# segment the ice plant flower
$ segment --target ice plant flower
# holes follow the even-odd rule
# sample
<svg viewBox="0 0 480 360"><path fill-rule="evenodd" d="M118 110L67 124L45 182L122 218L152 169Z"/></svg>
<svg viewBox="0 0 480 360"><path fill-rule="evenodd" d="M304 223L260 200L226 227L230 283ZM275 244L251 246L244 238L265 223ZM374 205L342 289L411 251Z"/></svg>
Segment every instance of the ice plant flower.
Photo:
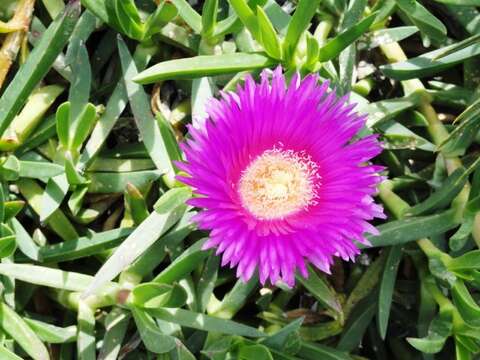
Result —
<svg viewBox="0 0 480 360"><path fill-rule="evenodd" d="M233 93L222 93L222 100L213 99L207 111L209 117L201 129L188 127L192 138L182 145L187 161L177 165L188 175L178 177L181 181L193 187L197 197L189 201L191 205L202 208L195 220L201 229L212 230L204 249L217 247L217 254L222 253L222 265L237 266L237 276L247 281L257 269L261 284L269 280L273 284L280 279L293 286L297 269L304 277L309 275L305 264L309 262L328 274L335 256L351 261L359 251L355 243L369 244L365 233L376 234L376 229L367 221L384 216L382 207L374 203L373 196L382 177L378 174L381 168L367 162L382 151L376 135L368 136L356 141L351 140L364 125L366 118L353 112L354 105L347 105L346 98L338 99L325 82L319 86L319 76L309 75L302 82L297 74L287 88L281 68L277 68L269 81L269 72L263 71L259 85L250 77Z"/></svg>

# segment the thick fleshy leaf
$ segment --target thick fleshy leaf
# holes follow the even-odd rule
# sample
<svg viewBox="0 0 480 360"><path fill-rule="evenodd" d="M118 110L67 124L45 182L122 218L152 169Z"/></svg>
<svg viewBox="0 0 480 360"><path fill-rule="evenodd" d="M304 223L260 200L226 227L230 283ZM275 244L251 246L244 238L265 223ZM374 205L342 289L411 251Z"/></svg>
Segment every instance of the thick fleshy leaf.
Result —
<svg viewBox="0 0 480 360"><path fill-rule="evenodd" d="M382 72L387 76L393 79L402 80L425 77L434 75L479 54L480 54L480 45L474 44L436 60L435 57L452 47L453 45L426 53L420 56L400 62L389 65L385 65L381 66Z"/></svg>
<svg viewBox="0 0 480 360"><path fill-rule="evenodd" d="M32 54L25 63L0 98L0 136L12 121L26 101L28 96L46 74L57 57L67 42L72 32L80 14L80 5L78 1L73 1L65 9L49 27L34 50Z"/></svg>
<svg viewBox="0 0 480 360"><path fill-rule="evenodd" d="M50 358L48 351L37 335L28 325L22 317L6 304L4 302L0 302L0 327L18 343L27 354L35 360L46 360Z"/></svg>
<svg viewBox="0 0 480 360"><path fill-rule="evenodd" d="M318 276L312 268L309 269L309 275L306 279L300 276L297 276L298 281L319 301L333 310L340 313L342 310L338 300L334 292L329 285L327 285L326 281Z"/></svg>
<svg viewBox="0 0 480 360"><path fill-rule="evenodd" d="M368 238L374 247L393 245L397 245L427 237L442 234L459 225L459 219L457 218L454 210L447 210L447 211L428 216L413 217L400 220L392 221L384 225L381 225L376 228L381 232L378 236L368 236Z"/></svg>
<svg viewBox="0 0 480 360"><path fill-rule="evenodd" d="M220 332L226 334L230 334L255 338L264 337L265 334L256 329L246 325L235 322L234 321L221 319L183 309L155 308L157 309L146 309L147 312L154 317L162 320L175 323L187 327L202 330Z"/></svg>
<svg viewBox="0 0 480 360"><path fill-rule="evenodd" d="M233 53L235 54L211 55L206 55L163 62L151 67L134 77L134 81L143 84L147 84L163 80L178 78L193 78L238 72L239 71L259 69L267 67L275 63L268 57L259 53Z"/></svg>
<svg viewBox="0 0 480 360"><path fill-rule="evenodd" d="M416 25L424 36L424 45L429 47L430 40L441 41L445 39L447 32L445 25L425 8L421 3L415 0L399 0L395 2L399 8L406 17L415 25Z"/></svg>
<svg viewBox="0 0 480 360"><path fill-rule="evenodd" d="M154 212L131 233L116 250L114 254L108 259L97 273L95 277L86 290L84 296L94 293L106 283L116 277L120 272L126 268L146 250L163 234L181 218L186 209L184 202L190 195L190 190L183 188L171 190L161 197Z"/></svg>
<svg viewBox="0 0 480 360"><path fill-rule="evenodd" d="M288 26L284 42L284 47L285 53L288 59L291 59L294 55L298 45L301 36L308 28L310 26L310 22L314 16L318 7L320 3L320 0L299 0L296 9L288 25Z"/></svg>
<svg viewBox="0 0 480 360"><path fill-rule="evenodd" d="M171 336L162 333L155 323L152 317L143 310L135 308L132 308L133 317L138 328L140 333L140 336L145 346L149 351L160 354L169 352L171 350L175 347L175 338Z"/></svg>
<svg viewBox="0 0 480 360"><path fill-rule="evenodd" d="M364 34L373 23L375 19L377 14L373 13L364 19L354 26L346 30L337 36L319 49L319 61L324 62L332 59L338 56L340 52L350 45L357 39Z"/></svg>
<svg viewBox="0 0 480 360"><path fill-rule="evenodd" d="M385 339L387 332L387 328L389 321L391 308L393 300L393 295L399 264L402 258L403 251L402 247L397 245L398 246L393 246L388 249L388 255L385 262L385 268L381 278L378 300L377 318L378 328L382 339Z"/></svg>
<svg viewBox="0 0 480 360"><path fill-rule="evenodd" d="M398 27L382 29L374 31L368 35L368 40L367 45L369 49L375 48L379 46L400 41L418 32L418 28L414 26L400 26Z"/></svg>
<svg viewBox="0 0 480 360"><path fill-rule="evenodd" d="M452 317L450 313L445 313L435 318L430 325L427 337L421 338L407 338L408 342L417 349L425 353L430 354L434 354L440 352L444 345L447 338L451 333L452 329Z"/></svg>

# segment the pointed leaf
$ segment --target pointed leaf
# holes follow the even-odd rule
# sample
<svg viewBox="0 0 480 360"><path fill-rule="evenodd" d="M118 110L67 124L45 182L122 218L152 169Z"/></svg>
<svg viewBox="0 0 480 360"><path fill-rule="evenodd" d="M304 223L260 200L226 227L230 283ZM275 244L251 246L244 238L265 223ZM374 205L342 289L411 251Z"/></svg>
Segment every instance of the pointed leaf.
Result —
<svg viewBox="0 0 480 360"><path fill-rule="evenodd" d="M0 98L0 137L5 130L23 106L29 95L47 73L55 60L60 53L67 42L72 32L80 14L80 5L78 1L74 1L65 7L65 9L51 24L41 38L40 42L35 47L25 63L16 74L15 77Z"/></svg>
<svg viewBox="0 0 480 360"><path fill-rule="evenodd" d="M57 108L56 117L56 123L57 135L61 145L66 149L68 149L70 141L70 137L69 133L70 129L70 109L71 107L70 102L65 102Z"/></svg>
<svg viewBox="0 0 480 360"><path fill-rule="evenodd" d="M206 0L204 3L202 13L202 32L205 36L209 37L214 33L216 25L217 20L218 4L218 0Z"/></svg>
<svg viewBox="0 0 480 360"><path fill-rule="evenodd" d="M259 53L235 53L231 54L199 56L191 58L184 58L176 60L165 61L151 67L135 76L133 80L141 84L147 84L157 82L163 80L183 78L193 78L238 72L240 71L266 68L275 63L271 59Z"/></svg>
<svg viewBox="0 0 480 360"><path fill-rule="evenodd" d="M445 39L447 32L445 25L417 1L413 0L397 0L396 3L403 13L419 28L422 33L430 39L438 41L441 41ZM424 41L424 45L428 47L431 41Z"/></svg>
<svg viewBox="0 0 480 360"><path fill-rule="evenodd" d="M332 59L338 56L340 53L357 39L364 34L373 23L378 13L373 13L361 21L357 24L351 27L335 37L322 47L320 48L319 53L319 61L324 62Z"/></svg>
<svg viewBox="0 0 480 360"><path fill-rule="evenodd" d="M480 327L480 308L470 294L465 284L461 280L457 280L454 285L452 289L452 296L455 304L460 314L465 322L469 325L475 327Z"/></svg>
<svg viewBox="0 0 480 360"><path fill-rule="evenodd" d="M342 310L338 300L333 290L327 284L325 280L319 277L312 267L309 267L309 276L306 278L299 276L296 277L299 282L319 301L326 306L338 313L340 313Z"/></svg>
<svg viewBox="0 0 480 360"><path fill-rule="evenodd" d="M263 9L259 6L257 6L257 14L259 29L261 37L261 41L264 48L267 54L273 58L278 60L282 60L282 50L280 42L275 30L271 22L266 14Z"/></svg>
<svg viewBox="0 0 480 360"><path fill-rule="evenodd" d="M389 254L388 255L385 264L385 269L382 275L379 292L377 316L378 328L382 339L386 339L387 328L389 320L391 307L397 274L398 267L402 257L402 246L394 246L388 249Z"/></svg>
<svg viewBox="0 0 480 360"><path fill-rule="evenodd" d="M225 334L229 334L255 338L264 337L265 334L252 327L229 320L220 319L215 317L193 312L188 310L180 309L157 308L155 309L146 309L146 311L154 317L166 321L175 323L183 326L206 331L220 332Z"/></svg>
<svg viewBox="0 0 480 360"><path fill-rule="evenodd" d="M48 360L50 357L47 349L36 334L16 312L3 302L0 302L0 327L16 341L22 348L25 352L35 360Z"/></svg>
<svg viewBox="0 0 480 360"><path fill-rule="evenodd" d="M96 119L96 107L89 102L80 114L75 127L71 129L73 136L71 145L71 149L79 151L81 146L88 136L91 130Z"/></svg>
<svg viewBox="0 0 480 360"><path fill-rule="evenodd" d="M146 250L162 235L180 219L185 211L186 207L183 203L190 197L190 191L185 188L178 188L169 191L160 198L155 211L151 213L147 219L138 226L135 230L117 249L111 257L107 260L96 274L94 279L83 296L94 293L106 283L114 278L123 270L142 254Z"/></svg>
<svg viewBox="0 0 480 360"><path fill-rule="evenodd" d="M249 6L246 0L229 0L229 2L238 17L244 25L250 32L255 39L260 40L261 36L258 27L258 23L255 14Z"/></svg>
<svg viewBox="0 0 480 360"><path fill-rule="evenodd" d="M310 22L315 15L321 0L299 0L296 9L288 25L287 33L285 37L284 46L285 52L287 59L292 59L293 56L297 48L300 38L305 31L310 27Z"/></svg>
<svg viewBox="0 0 480 360"><path fill-rule="evenodd" d="M133 316L140 333L140 336L145 346L149 351L160 354L169 352L171 350L175 347L175 338L171 336L162 333L150 315L141 310L134 307L132 311Z"/></svg>
<svg viewBox="0 0 480 360"><path fill-rule="evenodd" d="M452 329L452 319L451 314L445 313L438 316L434 319L430 325L427 336L423 338L407 338L406 340L414 347L418 350L423 352L427 354L433 354L437 353L441 351L445 343L446 339L450 336Z"/></svg>
<svg viewBox="0 0 480 360"><path fill-rule="evenodd" d="M434 75L449 68L465 61L470 58L480 54L480 47L477 43L468 47L436 60L433 59L439 54L449 49L452 45L433 51L421 55L421 56L392 64L380 66L380 68L385 75L393 79L400 80L405 80L415 78L419 78Z"/></svg>
<svg viewBox="0 0 480 360"><path fill-rule="evenodd" d="M142 86L134 83L131 79L139 73L126 45L120 38L118 44L119 52L125 83L126 89L136 124L142 138L142 140L150 156L159 170L167 174L167 176L173 176L174 171L173 166L158 126L150 110L149 100Z"/></svg>
<svg viewBox="0 0 480 360"><path fill-rule="evenodd" d="M186 0L171 0L172 3L177 7L179 15L197 34L201 33L202 29L202 18L190 5Z"/></svg>

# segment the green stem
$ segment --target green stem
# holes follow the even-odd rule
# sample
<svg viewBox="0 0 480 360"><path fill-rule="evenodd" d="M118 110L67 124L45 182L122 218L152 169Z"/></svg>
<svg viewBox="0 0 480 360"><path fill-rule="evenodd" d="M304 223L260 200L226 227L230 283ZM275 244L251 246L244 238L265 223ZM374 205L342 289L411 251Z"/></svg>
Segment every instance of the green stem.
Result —
<svg viewBox="0 0 480 360"><path fill-rule="evenodd" d="M422 100L419 107L420 111L426 119L428 123L428 130L435 144L439 145L448 138L449 134L443 124L438 120L438 116L436 112L430 103L430 99L422 98Z"/></svg>
<svg viewBox="0 0 480 360"><path fill-rule="evenodd" d="M421 101L419 107L420 112L423 114L428 122L428 130L434 143L439 147L449 135L448 131L439 119L437 114L431 103L431 97L426 94L425 88L419 79L406 80L401 82L406 96L410 95L411 93L416 92L421 95ZM407 60L406 56L399 44L397 42L379 46L389 62L398 62ZM470 190L470 184L467 182L462 190L452 202L452 206L456 211L458 217L462 219L464 210L469 198ZM462 166L461 160L457 157L452 157L447 154L441 152L445 159L447 171L450 174ZM480 246L480 241L475 240L479 248Z"/></svg>
<svg viewBox="0 0 480 360"><path fill-rule="evenodd" d="M319 45L320 46L324 45L332 28L333 24L332 20L330 19L323 19L318 25L313 35L316 40L318 41Z"/></svg>
<svg viewBox="0 0 480 360"><path fill-rule="evenodd" d="M403 218L404 213L411 207L403 199L392 191L392 182L386 179L379 187L379 196L382 201L385 205L392 213L394 217L398 219ZM429 239L425 238L417 240L417 244L422 250L428 258L434 257L439 258L439 257L443 260L447 260L448 255L439 250Z"/></svg>
<svg viewBox="0 0 480 360"><path fill-rule="evenodd" d="M389 179L380 184L379 189L379 196L382 201L385 205L392 213L396 219L402 218L404 213L410 208L410 205L406 202L400 197L392 191L393 184Z"/></svg>
<svg viewBox="0 0 480 360"><path fill-rule="evenodd" d="M450 256L439 249L429 240L425 238L423 239L417 240L417 244L427 256L429 258L437 258L441 259L444 263L447 263L451 258Z"/></svg>
<svg viewBox="0 0 480 360"><path fill-rule="evenodd" d="M394 42L395 43L384 44L386 45L380 45L380 48L389 62L393 63L395 62L399 62L407 60L407 58L401 47L400 47L398 43ZM420 90L424 90L424 87L422 83L419 79L412 79L410 80L406 80L401 82L406 96L407 96L416 91Z"/></svg>
<svg viewBox="0 0 480 360"><path fill-rule="evenodd" d="M431 103L431 97L427 94L422 82L418 79L411 79L402 81L401 82L406 96L410 95L411 93L416 92L421 95L421 99L419 107L420 112L423 114L428 122L428 130L436 146L439 146L449 135L448 131L439 119L437 114ZM392 43L379 46L389 62L399 62L407 60L407 57L398 43ZM450 174L462 165L460 160L456 157L449 157L447 163L447 168Z"/></svg>
<svg viewBox="0 0 480 360"><path fill-rule="evenodd" d="M433 277L429 275L427 275L425 279L425 285L428 290L435 300L439 306L440 307L440 311L449 309L453 309L453 306L451 302L442 292L438 287Z"/></svg>
<svg viewBox="0 0 480 360"><path fill-rule="evenodd" d="M366 78L357 82L353 85L352 90L362 96L365 97L370 93L373 88L373 82L371 78Z"/></svg>

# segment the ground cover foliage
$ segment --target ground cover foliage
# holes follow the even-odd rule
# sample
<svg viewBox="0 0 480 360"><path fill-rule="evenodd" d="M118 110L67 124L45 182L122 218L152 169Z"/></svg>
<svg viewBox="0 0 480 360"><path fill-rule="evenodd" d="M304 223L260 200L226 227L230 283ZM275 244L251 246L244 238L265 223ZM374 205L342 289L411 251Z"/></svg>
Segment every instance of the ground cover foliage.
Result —
<svg viewBox="0 0 480 360"><path fill-rule="evenodd" d="M311 360L384 359L475 359L480 350L480 249L480 182L479 157L480 13L478 0L284 0L138 0L1 0L0 5L0 277L0 359L302 359ZM282 283L261 287L256 276L246 283L236 278L234 270L220 266L220 257L201 248L209 233L198 230L192 218L199 210L185 204L192 191L175 180L175 161L183 159L179 145L187 136L186 124L201 126L208 99L241 84L248 73L257 78L263 69L274 69L281 64L286 75L318 73L340 95L349 94L358 111L369 115L361 135L379 133L384 151L372 162L385 167L377 199L385 208L388 218L374 223L380 232L354 263L337 260L330 276L310 267L308 280L298 275L293 289Z"/></svg>

